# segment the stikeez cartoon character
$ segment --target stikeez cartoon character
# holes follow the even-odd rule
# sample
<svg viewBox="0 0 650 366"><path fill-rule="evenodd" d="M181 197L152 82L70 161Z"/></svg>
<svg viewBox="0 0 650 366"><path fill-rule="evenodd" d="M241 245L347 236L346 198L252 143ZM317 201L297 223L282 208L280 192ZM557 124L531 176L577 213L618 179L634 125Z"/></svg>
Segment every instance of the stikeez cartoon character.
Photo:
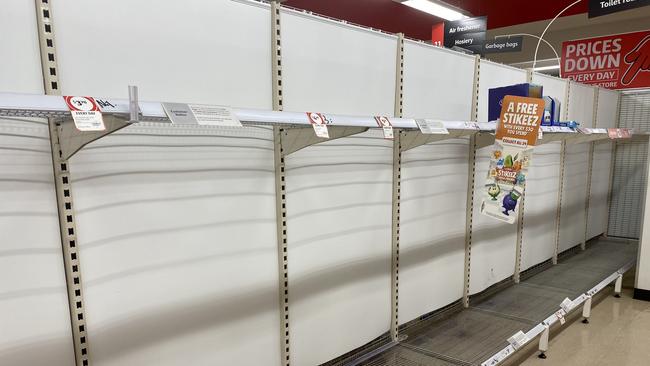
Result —
<svg viewBox="0 0 650 366"><path fill-rule="evenodd" d="M504 165L502 165L506 168L512 168L514 164L513 162L513 158L511 155L507 155L505 158Z"/></svg>
<svg viewBox="0 0 650 366"><path fill-rule="evenodd" d="M496 201L498 196L501 191L500 186L497 184L490 184L488 187L487 192L489 196L491 196L493 201Z"/></svg>
<svg viewBox="0 0 650 366"><path fill-rule="evenodd" d="M509 211L514 211L516 207L519 197L520 199L520 194L517 192L513 190L508 194L505 195L502 203L502 207L504 208L503 214L504 214L509 217Z"/></svg>
<svg viewBox="0 0 650 366"><path fill-rule="evenodd" d="M524 173L522 172L518 172L516 178L516 184L521 185L523 185L525 181L526 177Z"/></svg>
<svg viewBox="0 0 650 366"><path fill-rule="evenodd" d="M499 158L501 159L498 159L496 164L497 166L497 168L503 168L504 166L504 158Z"/></svg>
<svg viewBox="0 0 650 366"><path fill-rule="evenodd" d="M502 151L500 150L495 150L493 153L494 158L496 159L500 159L502 156Z"/></svg>

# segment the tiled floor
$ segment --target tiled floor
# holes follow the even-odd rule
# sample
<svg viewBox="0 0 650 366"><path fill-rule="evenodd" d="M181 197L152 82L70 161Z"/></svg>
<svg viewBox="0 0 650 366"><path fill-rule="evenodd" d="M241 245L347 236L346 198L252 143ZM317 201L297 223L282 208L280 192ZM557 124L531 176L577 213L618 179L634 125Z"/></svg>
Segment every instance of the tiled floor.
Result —
<svg viewBox="0 0 650 366"><path fill-rule="evenodd" d="M601 366L641 366L650 365L650 302L641 301L632 299L632 292L631 288L625 288L621 299L608 296L592 309L590 324L585 325L578 321L573 323L551 338L546 360L539 359L535 354L523 362L522 366Z"/></svg>

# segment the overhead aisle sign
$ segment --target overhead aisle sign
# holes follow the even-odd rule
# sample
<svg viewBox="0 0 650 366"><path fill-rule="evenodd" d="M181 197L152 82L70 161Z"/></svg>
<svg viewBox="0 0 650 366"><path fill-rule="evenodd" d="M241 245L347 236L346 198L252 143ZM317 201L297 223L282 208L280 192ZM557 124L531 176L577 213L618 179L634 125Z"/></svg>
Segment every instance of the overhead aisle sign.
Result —
<svg viewBox="0 0 650 366"><path fill-rule="evenodd" d="M563 77L583 83L590 84L612 89L644 88L650 87L650 30L644 31L563 42L562 47L562 56L561 69Z"/></svg>
<svg viewBox="0 0 650 366"><path fill-rule="evenodd" d="M498 220L512 224L516 221L520 201L524 193L528 169L530 165L533 149L537 141L545 103L543 99L522 97L507 95L503 100L501 115L497 127L486 183L483 189L483 201L481 207L481 213Z"/></svg>
<svg viewBox="0 0 650 366"><path fill-rule="evenodd" d="M588 14L589 18L601 16L618 12L632 9L645 6L650 5L650 0L589 0L589 10Z"/></svg>

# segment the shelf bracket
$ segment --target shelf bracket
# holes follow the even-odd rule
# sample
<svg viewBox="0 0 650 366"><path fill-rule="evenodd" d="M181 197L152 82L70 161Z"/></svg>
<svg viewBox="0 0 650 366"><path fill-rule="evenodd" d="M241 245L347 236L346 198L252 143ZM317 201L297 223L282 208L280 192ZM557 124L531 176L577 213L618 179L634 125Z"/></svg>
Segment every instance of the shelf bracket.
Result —
<svg viewBox="0 0 650 366"><path fill-rule="evenodd" d="M489 146L493 144L494 144L495 138L495 137L494 133L484 132L479 132L476 136L476 144L475 146L476 150Z"/></svg>
<svg viewBox="0 0 650 366"><path fill-rule="evenodd" d="M465 136L469 136L478 132L474 130L462 130L449 130L449 134L424 134L417 130L404 130L400 131L400 135L402 151L406 151L432 142L442 141L447 139L460 138Z"/></svg>
<svg viewBox="0 0 650 366"><path fill-rule="evenodd" d="M106 129L104 131L88 132L79 131L71 118L66 119L59 123L57 127L59 137L61 152L61 157L64 161L70 158L83 147L92 142L121 129L129 125L131 123L126 119L121 117L110 115L104 115L103 118Z"/></svg>
<svg viewBox="0 0 650 366"><path fill-rule="evenodd" d="M362 133L369 129L366 127L353 127L329 126L328 130L330 138L328 139L320 138L316 136L312 127L306 127L288 128L282 129L280 136L285 157L306 147L329 141Z"/></svg>

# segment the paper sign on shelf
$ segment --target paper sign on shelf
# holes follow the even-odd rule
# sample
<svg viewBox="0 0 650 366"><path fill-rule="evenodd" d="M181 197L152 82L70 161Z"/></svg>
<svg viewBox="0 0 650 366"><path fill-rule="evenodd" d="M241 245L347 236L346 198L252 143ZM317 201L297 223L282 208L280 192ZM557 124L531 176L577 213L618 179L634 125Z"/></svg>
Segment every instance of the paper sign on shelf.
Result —
<svg viewBox="0 0 650 366"><path fill-rule="evenodd" d="M501 221L513 224L517 217L520 199L524 193L528 170L532 156L532 152L537 142L545 103L543 99L512 96L508 95L503 98L501 117L497 123L494 146L492 151L488 175L483 192L483 201L481 207L481 213Z"/></svg>
<svg viewBox="0 0 650 366"><path fill-rule="evenodd" d="M449 134L449 131L445 127L442 121L422 119L415 119L416 123L418 127L423 134Z"/></svg>
<svg viewBox="0 0 650 366"><path fill-rule="evenodd" d="M79 131L103 131L106 129L104 124L102 115L98 105L94 98L85 96L64 96L65 103L70 111L76 127Z"/></svg>
<svg viewBox="0 0 650 366"><path fill-rule="evenodd" d="M307 116L314 129L316 136L329 139L329 134L327 126L328 121L326 116L320 113L307 112Z"/></svg>
<svg viewBox="0 0 650 366"><path fill-rule="evenodd" d="M588 134L586 135L592 134L592 130L588 128L578 128L578 131L583 134Z"/></svg>
<svg viewBox="0 0 650 366"><path fill-rule="evenodd" d="M394 137L393 127L388 117L382 116L375 116L374 118L380 128L381 127L383 130L384 138L392 140Z"/></svg>
<svg viewBox="0 0 650 366"><path fill-rule="evenodd" d="M529 341L528 337L527 336L524 332L520 330L508 339L508 342L515 350L519 348Z"/></svg>
<svg viewBox="0 0 650 366"><path fill-rule="evenodd" d="M632 133L631 129L612 128L608 129L607 128L609 138L612 139L625 139L630 138L632 137Z"/></svg>
<svg viewBox="0 0 650 366"><path fill-rule="evenodd" d="M195 104L173 103L162 103L163 109L173 124L186 124L211 126L242 127L241 123L230 107L222 106Z"/></svg>
<svg viewBox="0 0 650 366"><path fill-rule="evenodd" d="M573 302L573 301L568 298L566 298L561 302L560 306L563 311L568 314L575 306Z"/></svg>
<svg viewBox="0 0 650 366"><path fill-rule="evenodd" d="M560 322L561 325L564 325L566 321L565 316L565 312L561 309L556 312L555 311L555 316L557 317Z"/></svg>

